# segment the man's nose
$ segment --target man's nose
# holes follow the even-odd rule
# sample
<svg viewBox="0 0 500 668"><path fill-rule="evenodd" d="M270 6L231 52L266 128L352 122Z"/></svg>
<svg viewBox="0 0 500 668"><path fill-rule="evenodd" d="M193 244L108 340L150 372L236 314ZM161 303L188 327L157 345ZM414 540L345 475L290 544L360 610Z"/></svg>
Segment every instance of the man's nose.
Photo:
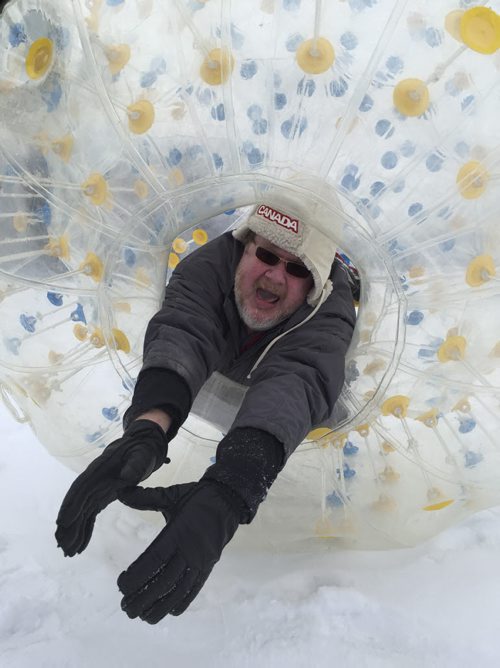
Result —
<svg viewBox="0 0 500 668"><path fill-rule="evenodd" d="M268 267L265 273L266 277L276 283L283 284L286 280L286 271L285 262L281 261L275 265Z"/></svg>

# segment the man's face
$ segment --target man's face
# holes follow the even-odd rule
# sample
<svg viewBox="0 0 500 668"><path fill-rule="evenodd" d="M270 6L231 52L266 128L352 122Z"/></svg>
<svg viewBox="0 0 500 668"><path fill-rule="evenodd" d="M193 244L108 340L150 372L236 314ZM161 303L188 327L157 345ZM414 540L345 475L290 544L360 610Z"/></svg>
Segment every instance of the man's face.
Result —
<svg viewBox="0 0 500 668"><path fill-rule="evenodd" d="M258 259L255 253L258 246L265 248L273 253L283 260L302 263L297 257L281 249L257 234L254 240L246 244L245 249L237 269L235 279L235 294L236 302L240 316L250 330L259 331L269 329L286 319L302 305L313 285L312 276L301 278L290 275L287 271L283 262L271 266Z"/></svg>

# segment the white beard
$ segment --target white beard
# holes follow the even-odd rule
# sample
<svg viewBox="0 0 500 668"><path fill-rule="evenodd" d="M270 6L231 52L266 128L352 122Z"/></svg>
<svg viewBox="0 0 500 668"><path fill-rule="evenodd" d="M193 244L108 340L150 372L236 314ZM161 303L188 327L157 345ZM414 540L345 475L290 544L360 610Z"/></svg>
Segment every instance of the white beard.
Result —
<svg viewBox="0 0 500 668"><path fill-rule="evenodd" d="M264 331L270 329L281 322L286 319L287 316L278 315L271 317L260 317L257 319L252 315L241 301L237 292L235 291L235 299L239 315L241 319L248 328L253 331Z"/></svg>
<svg viewBox="0 0 500 668"><path fill-rule="evenodd" d="M272 316L266 316L263 314L257 318L253 316L242 300L241 293L238 281L238 272L236 275L234 291L235 293L235 302L241 319L248 328L253 331L264 331L272 328L289 317L290 313L279 313Z"/></svg>

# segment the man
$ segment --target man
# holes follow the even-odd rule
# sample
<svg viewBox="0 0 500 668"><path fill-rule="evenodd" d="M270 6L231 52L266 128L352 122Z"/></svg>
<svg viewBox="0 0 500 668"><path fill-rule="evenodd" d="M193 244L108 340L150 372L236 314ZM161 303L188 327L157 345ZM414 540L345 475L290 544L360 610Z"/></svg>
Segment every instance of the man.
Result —
<svg viewBox="0 0 500 668"><path fill-rule="evenodd" d="M249 523L289 456L312 428L328 420L343 385L345 356L355 326L355 313L348 281L331 241L308 221L305 207L278 202L257 205L247 222L233 233L226 233L186 257L177 267L167 286L163 307L149 323L145 338L144 362L124 424L124 436L107 447L74 482L63 503L57 521L56 539L68 557L83 551L89 542L97 513L117 499L134 508L162 511L168 523L149 547L117 580L123 594L122 607L129 616L156 623L167 614L180 615L196 596L240 523ZM214 370L249 387L230 430L218 445L216 459L199 481L165 488L143 488L135 486L168 461L168 444L183 423L199 390Z"/></svg>

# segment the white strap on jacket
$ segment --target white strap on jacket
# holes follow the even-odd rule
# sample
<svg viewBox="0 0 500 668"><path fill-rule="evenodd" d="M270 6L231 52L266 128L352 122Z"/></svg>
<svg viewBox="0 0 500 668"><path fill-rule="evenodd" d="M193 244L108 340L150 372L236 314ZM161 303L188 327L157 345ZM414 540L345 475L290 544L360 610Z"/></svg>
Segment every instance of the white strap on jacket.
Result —
<svg viewBox="0 0 500 668"><path fill-rule="evenodd" d="M331 280L328 279L325 284L318 302L309 315L296 325L273 339L266 347L258 358L248 374L246 379L250 379L253 372L258 366L273 345L285 336L303 325L311 319L317 312L321 306L326 300L333 290L333 286Z"/></svg>

